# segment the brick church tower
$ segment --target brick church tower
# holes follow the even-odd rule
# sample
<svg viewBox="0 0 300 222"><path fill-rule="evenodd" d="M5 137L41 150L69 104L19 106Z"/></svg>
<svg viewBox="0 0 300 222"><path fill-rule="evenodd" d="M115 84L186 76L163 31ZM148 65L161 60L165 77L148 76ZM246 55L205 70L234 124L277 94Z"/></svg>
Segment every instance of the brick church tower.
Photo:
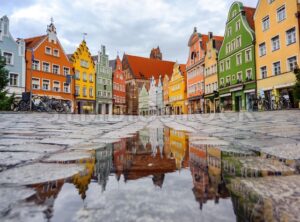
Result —
<svg viewBox="0 0 300 222"><path fill-rule="evenodd" d="M159 46L156 48L154 48L151 50L150 57L152 59L162 60L162 54L160 50Z"/></svg>

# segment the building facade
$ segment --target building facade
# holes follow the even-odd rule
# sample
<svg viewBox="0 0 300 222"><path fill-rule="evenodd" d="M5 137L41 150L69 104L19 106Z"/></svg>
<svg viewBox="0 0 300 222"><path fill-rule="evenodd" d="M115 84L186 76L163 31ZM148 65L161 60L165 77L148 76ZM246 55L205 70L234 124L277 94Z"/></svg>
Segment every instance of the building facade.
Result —
<svg viewBox="0 0 300 222"><path fill-rule="evenodd" d="M154 76L152 76L150 80L149 97L149 114L152 115L156 115L157 113L157 105L156 98L157 100L156 92L157 94L156 79L155 81Z"/></svg>
<svg viewBox="0 0 300 222"><path fill-rule="evenodd" d="M256 30L256 65L257 71L256 75L257 79L257 92L259 97L263 97L268 100L270 104L278 100L282 96L286 96L294 107L296 106L293 95L292 88L296 81L295 75L293 72L297 64L299 65L299 50L300 52L299 36L300 1L294 0L288 0L290 1L280 0L273 1L265 0L260 0L255 14L254 19Z"/></svg>
<svg viewBox="0 0 300 222"><path fill-rule="evenodd" d="M156 89L156 100L157 114L160 115L164 114L164 110L163 95L163 88L161 76L159 76L159 77Z"/></svg>
<svg viewBox="0 0 300 222"><path fill-rule="evenodd" d="M25 90L25 41L21 39L15 41L10 32L9 20L7 16L3 16L0 20L0 54L6 59L6 64L5 68L9 71L9 83L7 89L9 95L15 94L15 98L19 99Z"/></svg>
<svg viewBox="0 0 300 222"><path fill-rule="evenodd" d="M149 95L148 91L146 87L146 84L144 84L139 94L139 100L138 98L139 104L139 115L148 115L149 113Z"/></svg>
<svg viewBox="0 0 300 222"><path fill-rule="evenodd" d="M163 97L164 113L165 115L169 115L170 113L169 95L169 83L170 79L168 75L164 75L166 76L163 79Z"/></svg>
<svg viewBox="0 0 300 222"><path fill-rule="evenodd" d="M101 51L98 52L98 56L93 56L93 59L96 65L96 113L99 114L107 114L111 115L113 110L112 93L112 69L109 65L109 58L107 54L106 55L106 50L105 46L101 46Z"/></svg>
<svg viewBox="0 0 300 222"><path fill-rule="evenodd" d="M96 68L88 47L85 40L83 40L72 56L70 60L73 62L73 66L75 71L75 112L79 114L84 113L86 114L95 112L95 102L96 98L95 94L96 78Z"/></svg>
<svg viewBox="0 0 300 222"><path fill-rule="evenodd" d="M205 89L205 96L204 94L205 102L205 110L204 108L205 113L218 112L219 110L218 84L218 53L220 48L222 44L222 39L220 36L217 40L213 38L213 33L210 32L208 35L208 40L206 49L205 60L205 71L204 75Z"/></svg>
<svg viewBox="0 0 300 222"><path fill-rule="evenodd" d="M112 69L113 75L113 114L121 115L126 113L126 91L125 76L123 72L122 65L122 63L119 57L119 56L114 60L112 60L109 62Z"/></svg>
<svg viewBox="0 0 300 222"><path fill-rule="evenodd" d="M185 65L180 65L176 63L175 62L171 79L169 83L169 100L171 108L171 114L177 115L186 114L188 113L187 106L188 105L187 101L186 78L186 74Z"/></svg>
<svg viewBox="0 0 300 222"><path fill-rule="evenodd" d="M27 93L32 90L32 96L46 96L50 98L54 98L62 101L66 103L70 106L72 111L74 110L74 104L75 84L72 64L69 60L57 36L56 28L51 20L51 24L47 27L47 31L46 35L25 39L26 47L26 85L25 89Z"/></svg>
<svg viewBox="0 0 300 222"><path fill-rule="evenodd" d="M218 56L219 66L219 91L221 111L231 111L252 110L256 93L256 77L255 54L255 39L253 15L256 9L243 6L242 2L233 2L229 11L225 31L223 44L222 45Z"/></svg>
<svg viewBox="0 0 300 222"><path fill-rule="evenodd" d="M201 34L197 32L197 28L195 27L193 32L190 38L188 43L189 51L189 56L187 62L187 87L188 109L188 113L199 113L203 111L204 105L204 100L203 96L204 92L204 64L205 48L207 40L207 36Z"/></svg>
<svg viewBox="0 0 300 222"><path fill-rule="evenodd" d="M132 115L139 115L139 104L138 97L139 99L139 94L144 84L149 85L151 76L154 76L154 79L158 79L160 75L163 79L165 75L171 76L173 69L174 62L159 60L161 59L148 58L124 54L122 62L124 72L126 80L126 104L127 114Z"/></svg>

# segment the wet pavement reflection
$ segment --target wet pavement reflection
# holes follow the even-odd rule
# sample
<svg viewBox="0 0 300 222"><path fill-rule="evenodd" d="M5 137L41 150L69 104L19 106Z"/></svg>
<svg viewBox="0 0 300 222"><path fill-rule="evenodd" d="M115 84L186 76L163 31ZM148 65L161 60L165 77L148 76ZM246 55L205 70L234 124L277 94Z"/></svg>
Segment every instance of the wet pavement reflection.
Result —
<svg viewBox="0 0 300 222"><path fill-rule="evenodd" d="M215 145L206 138L194 139L190 141L188 133L168 128L146 128L128 138L124 138L117 142L92 151L90 157L81 159L75 162L84 165L84 170L71 177L39 184L28 185L35 190L35 194L27 198L24 202L43 207L44 218L50 221L179 221L261 221L267 220L272 221L282 220L289 221L300 221L293 210L282 207L278 210L274 204L281 204L280 200L270 196L264 199L257 193L253 187L260 186L260 178L270 176L285 176L297 174L297 168L294 162L277 159L265 154L246 150L235 149L231 146ZM299 194L295 193L285 197L294 208L299 204ZM269 181L270 186L264 186L267 182L263 182L260 192L265 192L272 184L281 183L275 179ZM73 161L59 162L65 164L75 163ZM290 182L298 179L289 177Z"/></svg>

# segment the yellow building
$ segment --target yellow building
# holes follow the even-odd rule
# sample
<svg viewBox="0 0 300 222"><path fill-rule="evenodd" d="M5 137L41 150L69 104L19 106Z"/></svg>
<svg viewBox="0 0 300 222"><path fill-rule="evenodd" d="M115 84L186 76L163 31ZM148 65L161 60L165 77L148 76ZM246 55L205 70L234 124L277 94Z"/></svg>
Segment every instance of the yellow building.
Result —
<svg viewBox="0 0 300 222"><path fill-rule="evenodd" d="M205 63L204 81L205 83L205 96L204 94L205 102L205 113L212 113L216 112L218 107L219 107L219 101L217 92L218 90L218 70L217 66L218 58L218 53L223 41L223 40L222 36L217 39L213 38L213 33L210 32L208 35L208 40L206 48Z"/></svg>
<svg viewBox="0 0 300 222"><path fill-rule="evenodd" d="M74 53L71 58L75 72L75 87L76 109L76 113L80 114L81 113L94 113L95 107L95 102L96 96L95 98L96 75L96 71L94 62L84 39Z"/></svg>
<svg viewBox="0 0 300 222"><path fill-rule="evenodd" d="M171 114L179 115L182 114L187 114L187 102L186 81L186 69L185 65L180 65L176 62L174 65L172 76L170 80L168 89L169 93L169 103L171 107Z"/></svg>
<svg viewBox="0 0 300 222"><path fill-rule="evenodd" d="M289 99L291 103L295 106L295 102L293 96L292 88L295 83L296 79L293 71L296 65L299 64L299 53L300 49L299 38L299 17L300 7L299 0L259 0L254 19L256 31L256 59L257 81L257 90L258 96L262 97L268 100L270 105L275 98L278 102L279 97L282 96Z"/></svg>
<svg viewBox="0 0 300 222"><path fill-rule="evenodd" d="M175 129L170 129L170 135L169 139L170 149L173 156L175 160L176 166L177 169L181 169L185 165L184 162L187 162L188 155L186 155L188 152L188 137L185 132L181 131L173 130Z"/></svg>

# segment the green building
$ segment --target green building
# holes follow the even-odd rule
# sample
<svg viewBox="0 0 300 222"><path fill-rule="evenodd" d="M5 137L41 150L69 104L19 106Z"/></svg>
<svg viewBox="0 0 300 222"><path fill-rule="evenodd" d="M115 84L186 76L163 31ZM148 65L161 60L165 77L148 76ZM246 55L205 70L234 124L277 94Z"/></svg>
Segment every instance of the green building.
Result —
<svg viewBox="0 0 300 222"><path fill-rule="evenodd" d="M109 58L107 54L106 53L105 46L101 46L101 50L98 54L98 56L93 56L93 59L96 65L96 113L101 114L112 114L112 82L112 69L109 65Z"/></svg>
<svg viewBox="0 0 300 222"><path fill-rule="evenodd" d="M145 84L144 84L139 94L139 114L142 115L148 115L149 113L149 94L146 88Z"/></svg>
<svg viewBox="0 0 300 222"><path fill-rule="evenodd" d="M241 2L234 2L229 10L224 37L224 40L219 52L218 61L219 72L218 76L219 82L219 87L220 105L222 111L231 111L252 110L253 106L254 98L256 94L256 81L255 58L255 37L253 16L255 12L254 8L245 7Z"/></svg>

